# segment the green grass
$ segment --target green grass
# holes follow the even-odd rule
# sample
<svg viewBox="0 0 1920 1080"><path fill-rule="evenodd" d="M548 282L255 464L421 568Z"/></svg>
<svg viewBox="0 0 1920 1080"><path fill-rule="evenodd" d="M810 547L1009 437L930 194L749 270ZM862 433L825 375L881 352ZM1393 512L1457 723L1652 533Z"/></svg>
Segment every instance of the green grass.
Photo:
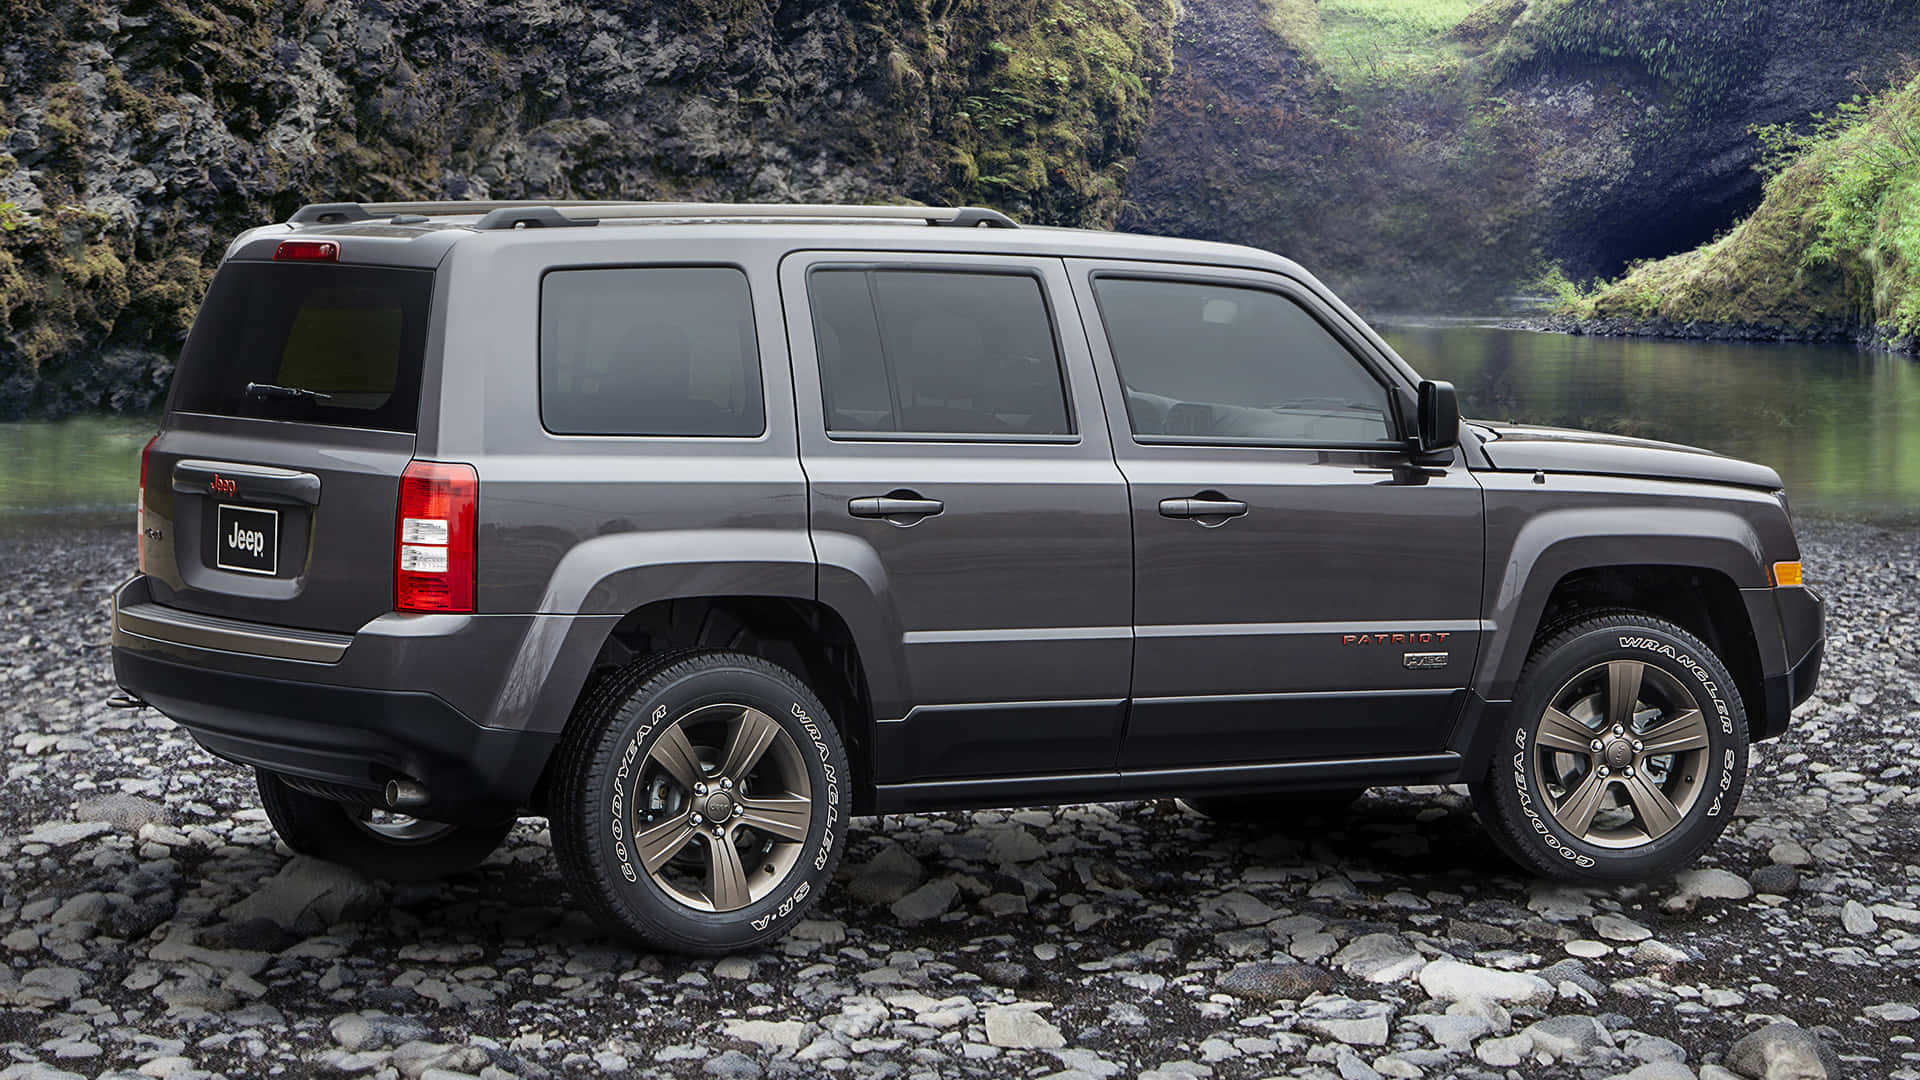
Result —
<svg viewBox="0 0 1920 1080"><path fill-rule="evenodd" d="M1906 85L1840 105L1804 132L1782 127L1760 129L1769 175L1761 205L1729 233L1695 250L1637 265L1621 278L1588 292L1562 294L1562 309L1577 315L1723 323L1759 323L1794 328L1867 328L1886 338L1911 340L1920 335L1920 77Z"/></svg>
<svg viewBox="0 0 1920 1080"><path fill-rule="evenodd" d="M1460 51L1450 33L1481 5L1481 0L1265 0L1267 24L1275 33L1328 68L1338 78L1401 79L1457 60Z"/></svg>

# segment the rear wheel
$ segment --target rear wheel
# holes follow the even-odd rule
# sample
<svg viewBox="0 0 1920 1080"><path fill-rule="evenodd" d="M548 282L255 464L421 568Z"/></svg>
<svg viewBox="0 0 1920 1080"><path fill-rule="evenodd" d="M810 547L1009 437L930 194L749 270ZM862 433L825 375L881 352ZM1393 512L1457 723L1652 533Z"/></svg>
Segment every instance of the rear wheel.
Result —
<svg viewBox="0 0 1920 1080"><path fill-rule="evenodd" d="M1227 796L1189 796L1179 800L1188 808L1210 819L1238 823L1274 823L1297 817L1328 816L1344 811L1364 795L1364 787L1323 791Z"/></svg>
<svg viewBox="0 0 1920 1080"><path fill-rule="evenodd" d="M830 882L844 841L847 763L840 737L818 698L793 673L760 658L728 652L690 652L639 662L609 679L583 704L563 742L551 819L554 844L564 877L585 908L612 933L656 948L685 953L720 953L749 948L779 936L797 922Z"/></svg>
<svg viewBox="0 0 1920 1080"><path fill-rule="evenodd" d="M337 801L298 790L275 773L256 768L256 780L263 807L280 838L295 851L356 869L372 877L398 881L421 881L447 876L476 866L497 848L515 823L513 818L481 826L445 824L388 812L369 805Z"/></svg>
<svg viewBox="0 0 1920 1080"><path fill-rule="evenodd" d="M1703 642L1673 624L1643 614L1619 612L1589 617L1558 632L1529 657L1487 778L1472 787L1477 809L1499 846L1524 867L1547 876L1579 881L1634 880L1671 872L1691 862L1725 828L1742 790L1747 766L1748 736L1743 704L1725 664Z"/></svg>

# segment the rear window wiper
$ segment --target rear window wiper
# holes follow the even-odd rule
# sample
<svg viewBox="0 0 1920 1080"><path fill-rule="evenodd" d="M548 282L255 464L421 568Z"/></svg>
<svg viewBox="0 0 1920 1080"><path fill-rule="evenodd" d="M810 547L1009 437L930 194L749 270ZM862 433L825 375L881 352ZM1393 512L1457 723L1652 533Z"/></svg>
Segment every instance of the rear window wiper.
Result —
<svg viewBox="0 0 1920 1080"><path fill-rule="evenodd" d="M245 391L246 397L275 398L320 401L330 400L333 395L305 388L266 383L250 382L246 386Z"/></svg>

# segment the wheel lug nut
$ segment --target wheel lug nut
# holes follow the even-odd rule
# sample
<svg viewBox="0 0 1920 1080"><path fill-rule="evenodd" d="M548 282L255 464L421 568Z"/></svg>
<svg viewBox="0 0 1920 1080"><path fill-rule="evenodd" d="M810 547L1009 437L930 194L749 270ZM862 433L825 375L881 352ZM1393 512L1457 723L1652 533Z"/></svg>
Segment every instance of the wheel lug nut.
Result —
<svg viewBox="0 0 1920 1080"><path fill-rule="evenodd" d="M1600 739L1596 739L1591 742L1590 747L1594 752L1601 752L1604 748L1604 744Z"/></svg>
<svg viewBox="0 0 1920 1080"><path fill-rule="evenodd" d="M742 806L736 805L731 813L735 817L739 817L744 815L744 807Z"/></svg>
<svg viewBox="0 0 1920 1080"><path fill-rule="evenodd" d="M1606 766L1603 765L1598 768L1598 774L1603 778L1610 775L1610 769Z"/></svg>
<svg viewBox="0 0 1920 1080"><path fill-rule="evenodd" d="M1623 734L1624 730L1623 725L1614 725L1613 729L1613 733L1617 735Z"/></svg>
<svg viewBox="0 0 1920 1080"><path fill-rule="evenodd" d="M695 794L702 795L706 794L707 790L707 786L702 782L696 782L693 787Z"/></svg>
<svg viewBox="0 0 1920 1080"><path fill-rule="evenodd" d="M696 813L691 816L691 823L697 826L703 824L703 819L702 815Z"/></svg>
<svg viewBox="0 0 1920 1080"><path fill-rule="evenodd" d="M723 827L717 826L713 829L715 837L723 837L725 831Z"/></svg>
<svg viewBox="0 0 1920 1080"><path fill-rule="evenodd" d="M1626 767L1624 770L1624 775L1628 778L1632 778L1634 775L1634 771L1632 767Z"/></svg>
<svg viewBox="0 0 1920 1080"><path fill-rule="evenodd" d="M723 790L731 790L733 786L733 781L729 778L723 778L721 781L721 786Z"/></svg>
<svg viewBox="0 0 1920 1080"><path fill-rule="evenodd" d="M1642 742L1638 740L1634 740L1632 744L1634 750L1638 752L1642 750L1643 746Z"/></svg>

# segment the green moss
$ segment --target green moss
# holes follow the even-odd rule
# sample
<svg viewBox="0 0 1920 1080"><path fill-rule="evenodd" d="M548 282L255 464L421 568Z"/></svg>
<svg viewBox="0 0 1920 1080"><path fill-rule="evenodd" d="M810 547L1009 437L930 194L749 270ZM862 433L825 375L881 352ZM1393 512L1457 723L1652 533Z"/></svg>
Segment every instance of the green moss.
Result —
<svg viewBox="0 0 1920 1080"><path fill-rule="evenodd" d="M1748 69L1759 50L1758 38L1779 24L1775 0L1530 0L1526 12L1514 17L1492 53L1493 71L1501 80L1542 64L1616 63L1637 68L1662 85L1683 107L1682 112L1711 113Z"/></svg>
<svg viewBox="0 0 1920 1080"><path fill-rule="evenodd" d="M938 198L949 201L990 203L1031 220L1068 225L1110 225L1118 212L1125 165L1145 131L1151 89L1170 69L1170 36L1174 13L1170 0L987 0L974 4L956 4L930 30L961 69L965 82L936 88L952 95L949 110L934 102L934 134L952 145Z"/></svg>
<svg viewBox="0 0 1920 1080"><path fill-rule="evenodd" d="M1900 88L1844 105L1803 135L1773 127L1762 132L1775 171L1755 212L1726 235L1698 249L1634 267L1627 275L1565 305L1572 314L1722 323L1761 323L1799 330L1865 328L1892 339L1920 336L1920 79Z"/></svg>

